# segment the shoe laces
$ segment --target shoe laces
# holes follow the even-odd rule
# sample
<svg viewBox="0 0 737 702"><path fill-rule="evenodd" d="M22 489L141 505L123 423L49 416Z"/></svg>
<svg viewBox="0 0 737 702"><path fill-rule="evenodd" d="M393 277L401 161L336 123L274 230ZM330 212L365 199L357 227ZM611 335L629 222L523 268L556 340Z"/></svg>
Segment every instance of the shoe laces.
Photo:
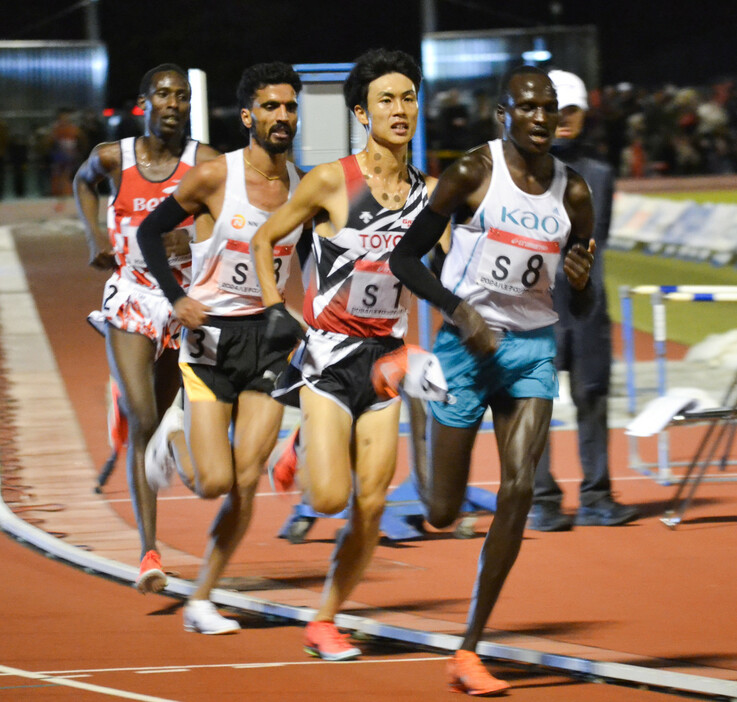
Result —
<svg viewBox="0 0 737 702"><path fill-rule="evenodd" d="M347 641L350 637L349 633L342 634L332 622L316 622L312 625L317 629L316 634L320 639L320 644L332 644L337 647L342 648L348 645Z"/></svg>
<svg viewBox="0 0 737 702"><path fill-rule="evenodd" d="M159 553L153 550L146 553L142 562L148 569L152 569L156 568L160 570L162 569L162 567Z"/></svg>
<svg viewBox="0 0 737 702"><path fill-rule="evenodd" d="M193 600L190 604L194 610L199 610L198 614L208 616L215 615L219 617L221 616L217 610L214 604L209 600Z"/></svg>
<svg viewBox="0 0 737 702"><path fill-rule="evenodd" d="M491 677L477 655L471 653L470 655L456 655L454 659L457 667L456 669L459 677L477 678L478 677L486 678Z"/></svg>

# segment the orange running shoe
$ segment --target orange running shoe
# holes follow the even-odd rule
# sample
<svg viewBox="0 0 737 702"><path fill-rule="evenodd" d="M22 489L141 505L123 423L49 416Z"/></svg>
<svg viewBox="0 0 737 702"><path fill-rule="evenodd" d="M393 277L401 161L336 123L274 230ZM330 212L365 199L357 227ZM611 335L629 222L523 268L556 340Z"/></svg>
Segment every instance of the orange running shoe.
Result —
<svg viewBox="0 0 737 702"><path fill-rule="evenodd" d="M141 563L139 575L135 583L136 588L143 594L161 592L165 587L167 583L167 577L163 570L159 553L154 550L150 550L145 555Z"/></svg>
<svg viewBox="0 0 737 702"><path fill-rule="evenodd" d="M347 642L349 634L341 634L332 621L311 621L305 629L305 643L304 650L311 655L330 661L336 661L351 660L357 658L361 653L360 649L352 646Z"/></svg>
<svg viewBox="0 0 737 702"><path fill-rule="evenodd" d="M278 492L288 492L294 484L298 461L296 450L296 443L299 436L299 426L297 426L285 439L276 446L267 463L267 470L272 489Z"/></svg>
<svg viewBox="0 0 737 702"><path fill-rule="evenodd" d="M476 696L495 696L503 693L511 687L507 682L497 679L489 674L477 655L473 652L459 649L448 663L447 668L450 691L461 692Z"/></svg>

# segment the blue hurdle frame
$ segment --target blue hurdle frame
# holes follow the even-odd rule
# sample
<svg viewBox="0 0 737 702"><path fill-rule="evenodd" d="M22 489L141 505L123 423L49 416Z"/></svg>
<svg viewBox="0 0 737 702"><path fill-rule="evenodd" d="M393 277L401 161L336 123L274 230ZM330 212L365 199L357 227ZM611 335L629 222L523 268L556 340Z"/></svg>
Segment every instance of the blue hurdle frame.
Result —
<svg viewBox="0 0 737 702"><path fill-rule="evenodd" d="M737 286L675 285L642 285L638 286L621 286L619 290L622 319L622 333L629 415L634 418L637 413L637 391L635 375L633 295L646 295L650 297L653 321L653 339L657 376L657 396L663 396L667 394L666 321L666 301L706 302L737 302ZM658 483L671 486L673 479L672 466L688 465L688 462L674 462L670 460L670 449L668 432L664 430L657 434L657 463L646 463L640 458L638 437L628 435L629 467L644 475L655 478Z"/></svg>

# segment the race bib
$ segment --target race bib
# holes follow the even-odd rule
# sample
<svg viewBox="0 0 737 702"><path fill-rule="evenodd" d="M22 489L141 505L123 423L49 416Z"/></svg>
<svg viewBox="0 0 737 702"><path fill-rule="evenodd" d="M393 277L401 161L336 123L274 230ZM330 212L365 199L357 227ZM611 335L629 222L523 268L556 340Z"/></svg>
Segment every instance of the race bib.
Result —
<svg viewBox="0 0 737 702"><path fill-rule="evenodd" d="M243 242L229 239L222 254L218 277L218 286L221 290L261 300L261 289L254 265L251 259L249 242ZM281 294L285 289L292 254L294 249L294 245L278 245L273 248L274 258L274 268L278 290Z"/></svg>
<svg viewBox="0 0 737 702"><path fill-rule="evenodd" d="M554 285L555 274L560 255L560 244L554 241L543 241L492 228L488 233L483 245L483 250L477 273L476 282L491 291L512 296L537 295L548 292Z"/></svg>
<svg viewBox="0 0 737 702"><path fill-rule="evenodd" d="M183 327L180 349L179 361L186 363L194 363L213 366L216 365L219 340L221 330L219 328L206 326L192 330Z"/></svg>
<svg viewBox="0 0 737 702"><path fill-rule="evenodd" d="M123 243L125 259L127 265L134 268L145 268L146 264L137 241L137 232L138 226L130 223L130 218L124 218L121 222L120 230L123 237Z"/></svg>
<svg viewBox="0 0 737 702"><path fill-rule="evenodd" d="M131 267L136 268L147 268L146 263L138 243L137 236L138 223L133 225L129 216L121 220L120 230L123 237L123 242L126 264ZM188 250L180 255L169 255L167 259L170 265L176 267L180 267L190 261L190 254ZM177 228L176 232L183 232L186 236L188 240L191 240L191 228L182 226Z"/></svg>
<svg viewBox="0 0 737 702"><path fill-rule="evenodd" d="M351 280L351 285L347 307L347 311L354 316L365 318L394 318L399 317L401 313L408 305L410 294L391 272L388 263L384 261L369 261L361 260L356 262Z"/></svg>

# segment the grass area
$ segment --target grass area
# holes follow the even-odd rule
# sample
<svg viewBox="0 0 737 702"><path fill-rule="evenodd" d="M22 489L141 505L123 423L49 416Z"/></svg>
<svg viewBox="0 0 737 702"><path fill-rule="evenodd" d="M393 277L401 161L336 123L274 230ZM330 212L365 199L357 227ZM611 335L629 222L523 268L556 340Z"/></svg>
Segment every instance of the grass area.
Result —
<svg viewBox="0 0 737 702"><path fill-rule="evenodd" d="M669 192L659 193L642 193L643 195L667 199L678 200L691 200L698 203L708 203L737 204L737 193L733 190L714 190L712 191Z"/></svg>
<svg viewBox="0 0 737 702"><path fill-rule="evenodd" d="M609 250L605 254L606 283L611 317L616 323L621 321L619 287L625 285L737 285L737 272L733 266L716 267L708 263L695 263L641 253ZM710 334L719 334L737 328L737 302L684 302L668 301L666 305L666 326L668 339L689 345L700 342ZM635 328L652 333L652 309L649 296L639 295L634 297L633 310Z"/></svg>

